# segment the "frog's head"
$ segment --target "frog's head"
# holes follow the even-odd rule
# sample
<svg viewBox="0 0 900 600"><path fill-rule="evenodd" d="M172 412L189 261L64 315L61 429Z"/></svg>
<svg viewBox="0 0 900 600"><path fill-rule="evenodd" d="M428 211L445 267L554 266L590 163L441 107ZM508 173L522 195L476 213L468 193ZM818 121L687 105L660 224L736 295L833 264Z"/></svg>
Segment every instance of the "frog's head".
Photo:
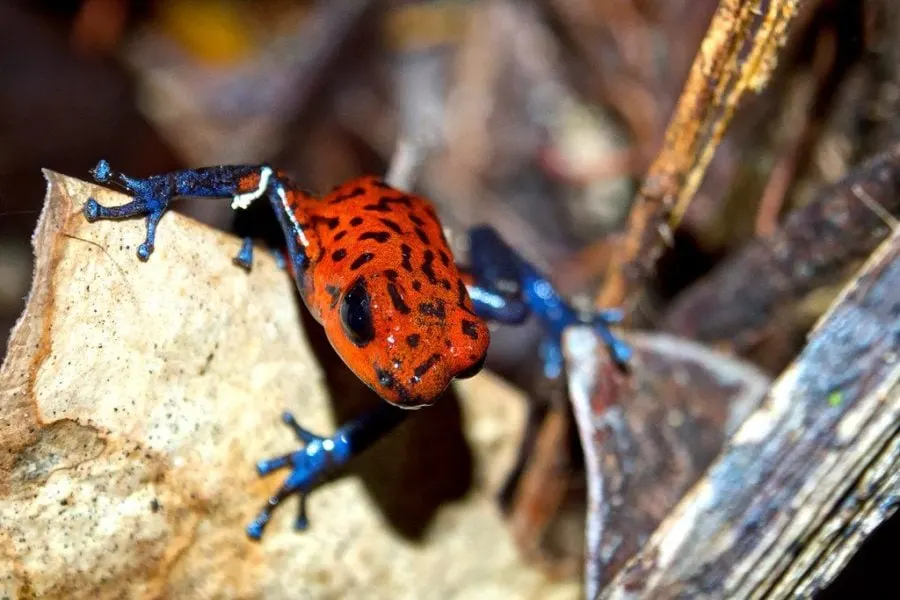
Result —
<svg viewBox="0 0 900 600"><path fill-rule="evenodd" d="M467 290L453 264L437 261L427 269L429 275L409 273L388 257L368 259L365 264L341 274L322 289L326 301L320 317L332 346L356 375L389 403L405 408L416 408L433 403L454 378L467 378L477 373L483 366L490 339L488 327L476 314Z"/></svg>
<svg viewBox="0 0 900 600"><path fill-rule="evenodd" d="M406 408L415 408L433 403L454 379L472 376L482 368L490 339L486 323L474 313L474 306L454 262L437 215L428 200L397 190L370 176L351 182L335 190L315 206L315 234L322 243L305 282L313 287L311 307L322 324L333 347L355 374L389 403Z"/></svg>
<svg viewBox="0 0 900 600"><path fill-rule="evenodd" d="M451 295L441 286L439 294L419 280L401 278L395 269L359 269L339 293L328 317L322 320L331 344L356 375L389 403L406 408L415 408L430 404L437 399L453 379L470 377L482 369L489 343L489 331L484 322L474 314L472 303L458 275Z"/></svg>

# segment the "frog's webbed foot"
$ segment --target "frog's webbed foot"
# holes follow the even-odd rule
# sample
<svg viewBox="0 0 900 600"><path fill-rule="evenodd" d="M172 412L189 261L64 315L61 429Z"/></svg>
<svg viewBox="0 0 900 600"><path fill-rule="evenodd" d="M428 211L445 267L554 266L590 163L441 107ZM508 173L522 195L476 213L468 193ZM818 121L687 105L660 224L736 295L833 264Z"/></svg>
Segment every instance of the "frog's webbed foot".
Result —
<svg viewBox="0 0 900 600"><path fill-rule="evenodd" d="M406 419L410 412L384 403L376 408L348 422L339 428L333 436L326 438L315 434L301 427L289 412L283 413L282 420L305 446L299 450L279 457L260 461L257 465L258 475L263 476L287 467L291 469L283 484L269 500L246 530L250 539L259 540L275 509L289 496L296 494L299 499L299 510L295 525L295 529L302 530L308 526L306 506L306 496L317 486L322 483L338 469L381 438Z"/></svg>
<svg viewBox="0 0 900 600"><path fill-rule="evenodd" d="M165 179L158 176L142 179L132 178L112 170L108 162L102 159L90 173L98 183L111 184L133 195L132 201L124 205L108 207L101 205L92 197L83 205L83 214L87 221L126 219L137 216L146 216L147 221L145 241L138 247L137 253L139 260L146 261L153 252L157 225L167 209L172 198L170 187Z"/></svg>
<svg viewBox="0 0 900 600"><path fill-rule="evenodd" d="M271 496L264 507L246 530L249 537L255 540L259 540L275 509L289 496L296 494L299 500L299 510L295 525L296 530L305 530L308 524L306 501L308 493L336 467L345 463L353 454L349 440L343 430L338 430L334 436L327 438L312 433L298 424L291 413L285 412L282 416L283 421L304 445L300 450L278 457L258 462L256 468L260 476L265 476L277 470L290 467L291 471L275 494Z"/></svg>
<svg viewBox="0 0 900 600"><path fill-rule="evenodd" d="M633 352L630 346L623 340L614 334L609 326L619 324L624 318L624 312L619 309L606 309L594 313L590 323L597 334L607 346L613 358L620 367L626 368L632 356Z"/></svg>

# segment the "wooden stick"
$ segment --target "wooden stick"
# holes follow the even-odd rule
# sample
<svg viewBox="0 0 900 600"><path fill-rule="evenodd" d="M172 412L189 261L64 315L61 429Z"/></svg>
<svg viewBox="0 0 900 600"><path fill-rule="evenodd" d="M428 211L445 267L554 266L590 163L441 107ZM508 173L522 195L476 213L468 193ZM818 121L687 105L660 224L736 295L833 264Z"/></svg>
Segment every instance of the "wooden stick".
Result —
<svg viewBox="0 0 900 600"><path fill-rule="evenodd" d="M602 598L619 599L688 597L695 598L780 598L812 595L830 583L871 531L900 507L900 319L900 229L883 243L810 334L808 346L773 386L766 401L738 430L723 453L660 526L638 555L634 557L603 592Z"/></svg>
<svg viewBox="0 0 900 600"><path fill-rule="evenodd" d="M651 270L663 247L660 242L671 238L670 227L676 227L700 184L715 151L722 139L740 102L748 92L760 92L767 84L776 65L779 52L787 38L788 27L802 9L815 3L808 0L722 0L715 14L692 67L673 116L667 128L662 148L648 171L629 217L626 239L611 261L606 282L597 299L598 307L620 306L631 301L639 281Z"/></svg>

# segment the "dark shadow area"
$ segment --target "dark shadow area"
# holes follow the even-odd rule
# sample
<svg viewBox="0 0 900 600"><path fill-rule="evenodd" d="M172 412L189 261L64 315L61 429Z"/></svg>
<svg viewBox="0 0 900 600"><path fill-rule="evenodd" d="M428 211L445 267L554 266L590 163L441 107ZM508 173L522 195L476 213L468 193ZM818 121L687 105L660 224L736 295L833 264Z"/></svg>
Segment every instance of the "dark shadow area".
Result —
<svg viewBox="0 0 900 600"><path fill-rule="evenodd" d="M654 279L655 291L659 296L661 300L670 300L691 284L710 272L723 257L720 253L711 253L703 248L699 242L688 230L680 229L673 232L674 244L666 250L657 262L656 275Z"/></svg>
<svg viewBox="0 0 900 600"><path fill-rule="evenodd" d="M866 541L830 586L816 596L818 600L840 600L848 598L884 598L896 596L897 582L897 571L900 542L900 512L896 514L880 526Z"/></svg>

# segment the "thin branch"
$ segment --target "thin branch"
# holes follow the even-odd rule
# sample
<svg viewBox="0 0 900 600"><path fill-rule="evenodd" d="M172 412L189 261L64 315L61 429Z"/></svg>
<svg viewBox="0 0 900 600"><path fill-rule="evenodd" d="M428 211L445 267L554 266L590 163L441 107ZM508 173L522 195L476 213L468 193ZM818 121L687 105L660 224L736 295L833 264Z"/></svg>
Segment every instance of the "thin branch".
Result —
<svg viewBox="0 0 900 600"><path fill-rule="evenodd" d="M662 250L660 232L665 227L677 226L703 178L715 150L722 139L740 102L748 92L760 92L766 86L777 63L778 54L787 39L788 25L814 0L722 0L703 41L665 135L663 146L650 168L629 217L628 234L623 245L614 255L606 283L597 300L599 306L615 306L624 304L640 281L651 269Z"/></svg>

